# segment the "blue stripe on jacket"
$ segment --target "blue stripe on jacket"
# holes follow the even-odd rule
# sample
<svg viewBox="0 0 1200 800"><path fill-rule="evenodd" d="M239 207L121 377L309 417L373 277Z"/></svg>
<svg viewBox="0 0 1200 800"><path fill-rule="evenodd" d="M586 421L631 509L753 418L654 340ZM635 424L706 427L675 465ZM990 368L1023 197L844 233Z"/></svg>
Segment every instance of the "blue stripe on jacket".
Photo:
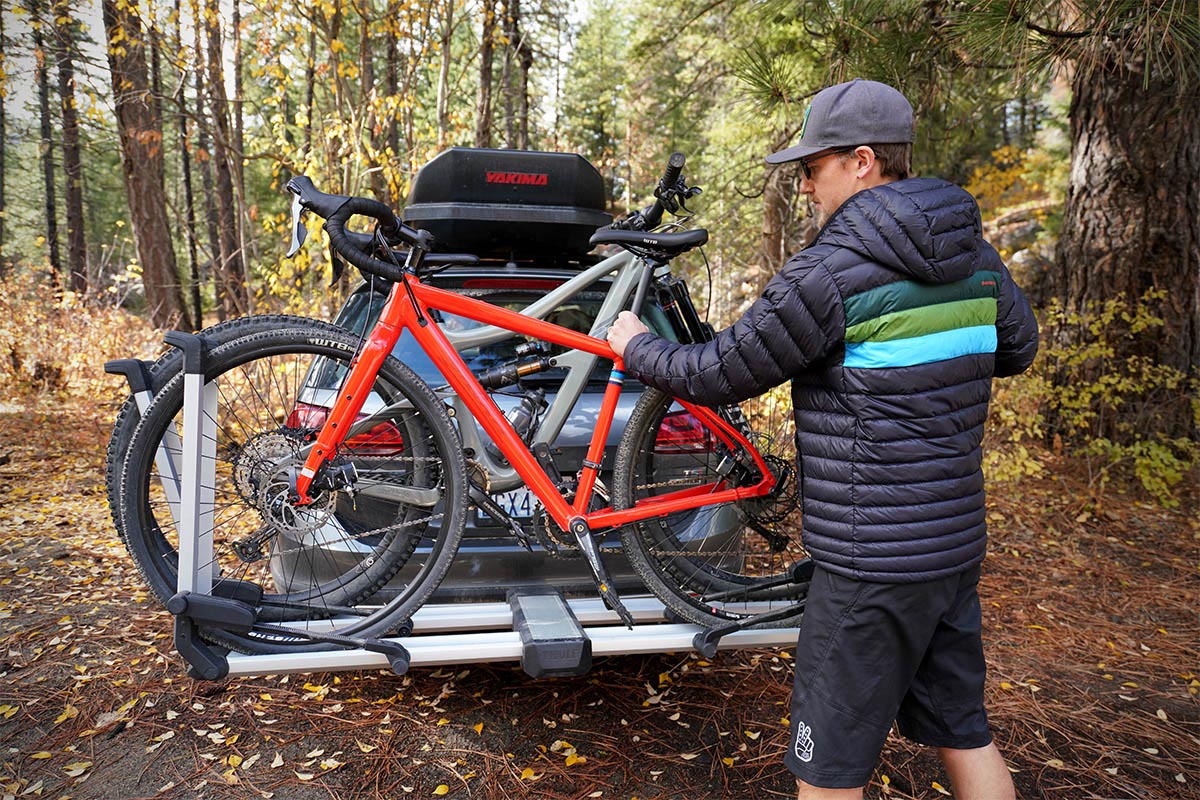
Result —
<svg viewBox="0 0 1200 800"><path fill-rule="evenodd" d="M963 328L892 341L851 343L846 345L843 366L847 368L874 369L903 367L942 361L969 355L995 352L997 348L997 335L994 325Z"/></svg>

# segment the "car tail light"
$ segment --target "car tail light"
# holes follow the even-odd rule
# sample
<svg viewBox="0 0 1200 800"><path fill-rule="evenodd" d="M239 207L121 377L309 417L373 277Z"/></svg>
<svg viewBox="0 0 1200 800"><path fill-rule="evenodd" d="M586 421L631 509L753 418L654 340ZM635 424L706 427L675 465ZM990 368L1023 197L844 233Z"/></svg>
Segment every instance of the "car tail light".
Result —
<svg viewBox="0 0 1200 800"><path fill-rule="evenodd" d="M360 455L392 456L404 450L404 443L401 431L390 421L385 421L373 427L368 431L352 437L343 444ZM287 427L319 430L324 424L331 409L321 406L298 402L285 423ZM358 420L366 419L366 414L359 414Z"/></svg>
<svg viewBox="0 0 1200 800"><path fill-rule="evenodd" d="M662 454L711 452L714 448L714 437L691 412L684 410L666 414L656 435L655 452Z"/></svg>

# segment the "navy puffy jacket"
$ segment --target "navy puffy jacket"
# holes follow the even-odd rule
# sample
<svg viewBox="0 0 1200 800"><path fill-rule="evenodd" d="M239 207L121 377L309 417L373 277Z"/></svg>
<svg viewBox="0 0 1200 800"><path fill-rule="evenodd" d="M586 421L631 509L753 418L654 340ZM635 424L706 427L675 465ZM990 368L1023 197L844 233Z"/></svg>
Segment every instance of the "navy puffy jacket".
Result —
<svg viewBox="0 0 1200 800"><path fill-rule="evenodd" d="M994 249L982 239L979 212L973 197L958 187L938 179L914 178L862 191L847 200L829 219L812 245L788 261L742 318L704 345L680 345L646 333L634 337L625 353L626 370L644 382L683 398L711 405L741 401L791 379L803 497L804 544L815 560L831 571L872 582L911 582L935 579L961 571L983 560L987 540L980 446L994 377L1022 373L1032 362L1037 349L1037 324L1029 305Z"/></svg>

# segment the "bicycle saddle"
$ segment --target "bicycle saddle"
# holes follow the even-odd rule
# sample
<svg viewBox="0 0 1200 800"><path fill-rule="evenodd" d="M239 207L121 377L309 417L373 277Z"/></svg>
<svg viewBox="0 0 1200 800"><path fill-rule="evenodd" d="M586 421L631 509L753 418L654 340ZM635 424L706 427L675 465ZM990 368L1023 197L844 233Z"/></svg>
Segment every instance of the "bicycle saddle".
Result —
<svg viewBox="0 0 1200 800"><path fill-rule="evenodd" d="M674 256L706 243L708 239L707 229L697 229L679 232L660 233L617 230L610 228L602 228L592 235L589 243L593 246L611 244L658 252Z"/></svg>

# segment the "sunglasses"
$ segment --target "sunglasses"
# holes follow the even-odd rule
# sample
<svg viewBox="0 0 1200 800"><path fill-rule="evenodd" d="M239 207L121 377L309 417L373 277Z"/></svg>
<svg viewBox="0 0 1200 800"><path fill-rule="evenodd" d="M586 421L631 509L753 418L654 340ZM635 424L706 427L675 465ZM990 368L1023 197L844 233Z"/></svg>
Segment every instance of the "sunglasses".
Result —
<svg viewBox="0 0 1200 800"><path fill-rule="evenodd" d="M814 157L800 161L800 168L804 178L811 181L813 177L812 165L830 156L848 153L854 151L857 147L845 147L824 152L819 154Z"/></svg>

